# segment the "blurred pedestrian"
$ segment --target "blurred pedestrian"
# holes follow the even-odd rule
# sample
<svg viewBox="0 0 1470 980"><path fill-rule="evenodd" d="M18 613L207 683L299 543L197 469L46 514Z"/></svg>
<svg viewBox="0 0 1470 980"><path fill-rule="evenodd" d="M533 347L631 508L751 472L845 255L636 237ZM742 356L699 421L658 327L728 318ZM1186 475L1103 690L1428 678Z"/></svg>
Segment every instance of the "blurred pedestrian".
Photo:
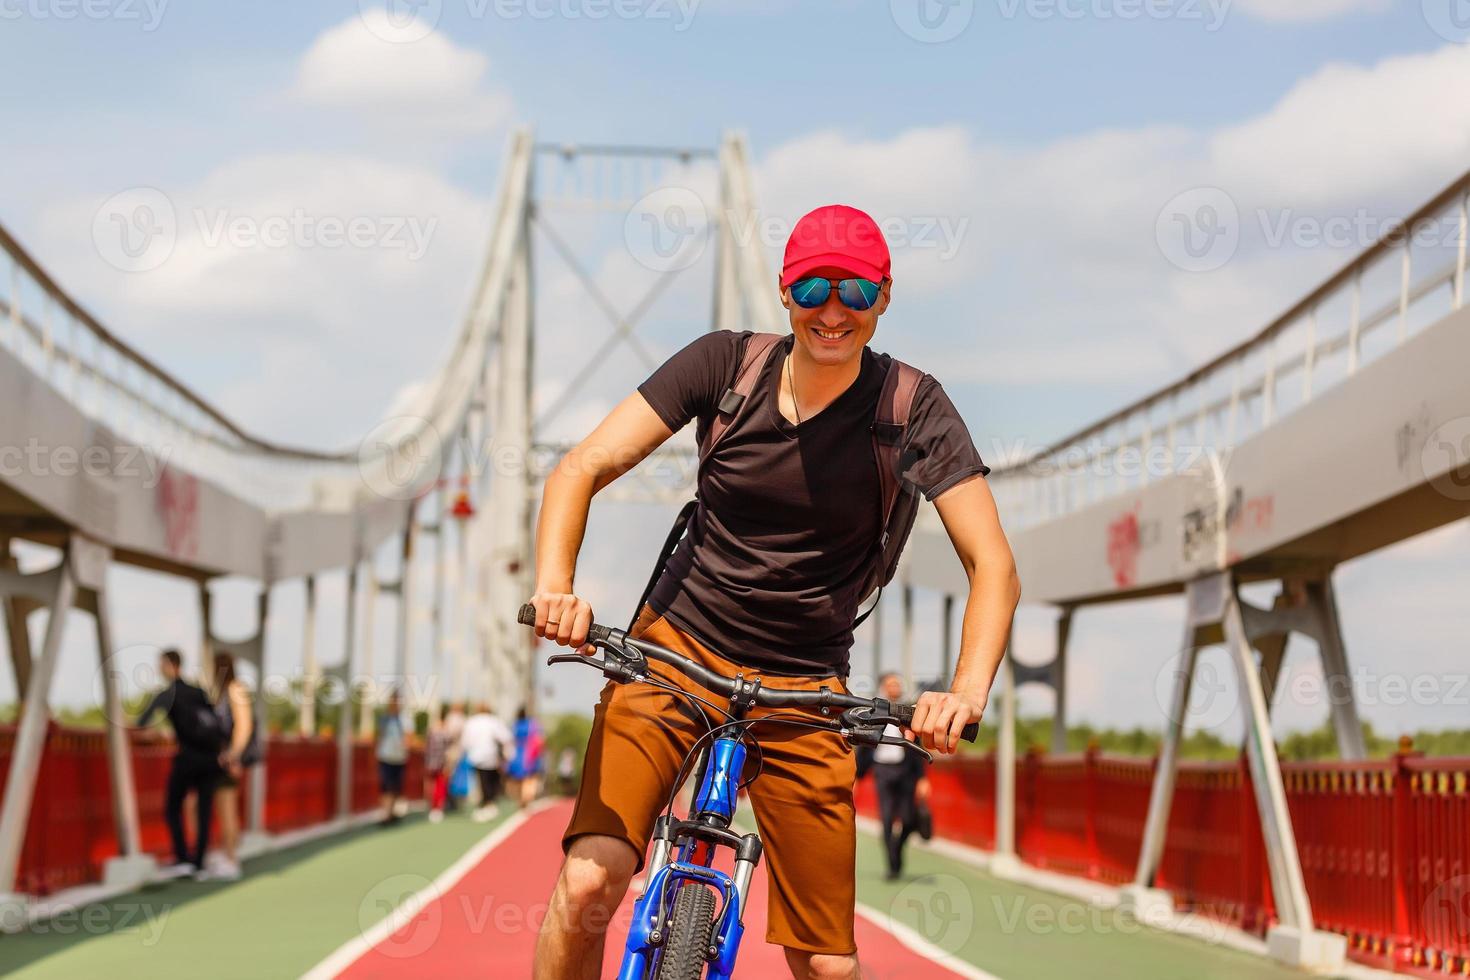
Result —
<svg viewBox="0 0 1470 980"><path fill-rule="evenodd" d="M524 808L533 801L539 794L544 764L543 758L544 734L538 721L530 716L527 710L521 707L513 730L514 750L507 771L514 784L513 794L519 808Z"/></svg>
<svg viewBox="0 0 1470 980"><path fill-rule="evenodd" d="M234 656L219 652L215 657L215 669L210 692L215 700L214 708L223 736L223 748L219 757L220 775L216 783L215 806L219 816L222 848L197 876L204 879L237 880L243 875L237 852L241 833L240 789L248 769L260 760L260 741L253 714L250 691L236 674Z"/></svg>
<svg viewBox="0 0 1470 980"><path fill-rule="evenodd" d="M424 796L430 801L429 820L435 823L442 821L448 794L450 755L452 744L448 720L452 707L447 703L441 706L438 715L430 720L425 751L424 782Z"/></svg>
<svg viewBox="0 0 1470 980"><path fill-rule="evenodd" d="M468 703L454 701L445 720L445 731L449 744L446 768L449 776L445 809L450 812L456 812L462 802L469 794L468 786L473 774L461 747L461 739L468 712Z"/></svg>
<svg viewBox="0 0 1470 980"><path fill-rule="evenodd" d="M159 669L167 685L155 695L137 719L135 727L146 728L156 713L165 713L174 732L177 749L171 763L165 800L165 816L171 835L175 863L159 872L162 877L180 877L203 869L211 823L215 784L220 772L218 757L223 743L223 734L216 714L204 690L183 680L181 676L182 658L176 649L165 649L159 657ZM186 839L183 810L187 795L192 792L196 799L196 841L191 849Z"/></svg>
<svg viewBox="0 0 1470 980"><path fill-rule="evenodd" d="M403 791L403 785L408 753L408 739L399 692L395 687L390 693L385 708L379 715L376 733L376 757L378 764L381 804L385 813L378 826L395 825L401 818L398 807Z"/></svg>
<svg viewBox="0 0 1470 980"><path fill-rule="evenodd" d="M476 713L467 719L461 738L461 746L478 777L481 796L480 805L473 815L475 820L481 822L493 819L498 813L497 802L501 792L502 766L514 748L512 732L494 713L488 703L481 703Z"/></svg>
<svg viewBox="0 0 1470 980"><path fill-rule="evenodd" d="M558 792L562 795L570 795L576 790L574 785L576 756L574 751L570 746L562 748L557 764Z"/></svg>
<svg viewBox="0 0 1470 980"><path fill-rule="evenodd" d="M908 839L919 827L918 801L929 799L930 788L922 755L897 745L881 745L874 747L860 747L857 752L857 777L861 778L867 771L872 770L879 806L879 818L887 865L886 880L895 880L901 876L903 868L903 850ZM902 701L904 692L901 677L891 672L880 676L880 695L893 703ZM884 736L904 738L902 730L891 724L885 728Z"/></svg>

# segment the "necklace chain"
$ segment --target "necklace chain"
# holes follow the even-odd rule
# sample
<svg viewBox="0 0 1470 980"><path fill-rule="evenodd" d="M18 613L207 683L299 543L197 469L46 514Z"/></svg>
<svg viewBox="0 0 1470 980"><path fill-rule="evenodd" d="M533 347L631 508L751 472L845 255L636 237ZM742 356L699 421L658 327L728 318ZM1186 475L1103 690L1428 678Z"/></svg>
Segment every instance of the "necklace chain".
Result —
<svg viewBox="0 0 1470 980"><path fill-rule="evenodd" d="M796 393L794 389L794 370L792 366L792 355L788 354L786 362L788 381L793 404L793 409L797 417L796 421L798 426L802 423L802 418L800 414Z"/></svg>

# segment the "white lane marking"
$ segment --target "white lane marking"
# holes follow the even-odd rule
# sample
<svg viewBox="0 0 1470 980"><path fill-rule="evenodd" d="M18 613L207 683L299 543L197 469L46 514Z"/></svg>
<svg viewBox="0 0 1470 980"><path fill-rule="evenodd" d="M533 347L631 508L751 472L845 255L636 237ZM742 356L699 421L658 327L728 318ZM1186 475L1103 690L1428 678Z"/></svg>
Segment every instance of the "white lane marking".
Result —
<svg viewBox="0 0 1470 980"><path fill-rule="evenodd" d="M856 912L873 924L891 934L902 944L914 952L970 980L1002 980L997 976L987 972L945 951L927 940L915 930L885 914L862 903L857 903Z"/></svg>
<svg viewBox="0 0 1470 980"><path fill-rule="evenodd" d="M511 816L492 833L477 843L427 886L411 896L370 928L349 940L302 976L304 980L332 980L374 947L387 939L418 915L423 909L449 891L467 874L535 814L556 803L551 800L540 800Z"/></svg>

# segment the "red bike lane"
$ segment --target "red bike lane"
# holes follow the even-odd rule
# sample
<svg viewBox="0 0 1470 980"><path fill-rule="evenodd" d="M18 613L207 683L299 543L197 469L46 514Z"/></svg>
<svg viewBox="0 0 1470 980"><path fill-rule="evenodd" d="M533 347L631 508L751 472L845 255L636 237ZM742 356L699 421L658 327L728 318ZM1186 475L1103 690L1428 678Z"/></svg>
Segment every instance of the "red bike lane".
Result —
<svg viewBox="0 0 1470 980"><path fill-rule="evenodd" d="M536 937L561 861L560 837L570 813L570 802L561 802L534 813L448 889L337 974L355 980L428 976L451 977L530 978ZM873 980L947 980L960 976L911 950L879 926L859 916L856 926L864 977ZM764 942L767 894L765 873L760 869L753 880L751 900L745 918L746 929L735 976L766 978L789 976L781 948ZM635 896L630 892L611 922L602 976L615 978Z"/></svg>

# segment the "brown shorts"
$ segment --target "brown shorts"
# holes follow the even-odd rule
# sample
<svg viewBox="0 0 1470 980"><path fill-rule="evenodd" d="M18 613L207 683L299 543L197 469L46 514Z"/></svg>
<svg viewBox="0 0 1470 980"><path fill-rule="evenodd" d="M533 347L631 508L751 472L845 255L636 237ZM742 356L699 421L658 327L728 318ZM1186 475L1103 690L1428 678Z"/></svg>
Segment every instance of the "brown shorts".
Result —
<svg viewBox="0 0 1470 980"><path fill-rule="evenodd" d="M764 766L747 792L764 848L763 862L769 883L767 942L814 953L847 954L855 953L855 829L853 795L855 760L852 749L838 734L769 723L750 731L764 749ZM666 804L676 775L695 739L707 729L686 699L647 685L607 683L596 708L575 809L563 837L564 851L581 834L608 835L625 841L636 851L641 870L655 818ZM631 633L678 652L719 673L732 677L741 668L705 648L645 605ZM846 685L838 678L775 677L762 678L763 687L812 691L823 685L846 693ZM723 707L728 703L662 663L650 663L654 673ZM751 718L794 709L753 708ZM747 762L746 777L755 773L754 751ZM820 721L816 708L800 710Z"/></svg>

